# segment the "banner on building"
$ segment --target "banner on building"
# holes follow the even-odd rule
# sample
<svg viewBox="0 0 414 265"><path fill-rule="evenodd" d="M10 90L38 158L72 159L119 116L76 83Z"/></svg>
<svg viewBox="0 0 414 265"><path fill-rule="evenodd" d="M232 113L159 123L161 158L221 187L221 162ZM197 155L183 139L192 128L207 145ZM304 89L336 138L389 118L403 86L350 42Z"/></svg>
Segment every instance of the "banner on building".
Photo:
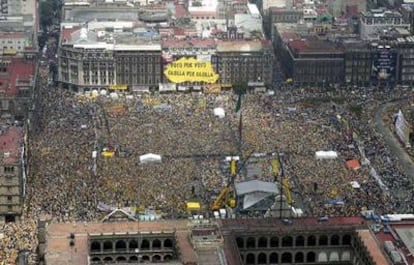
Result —
<svg viewBox="0 0 414 265"><path fill-rule="evenodd" d="M202 62L194 58L186 58L184 57L167 65L164 73L168 80L174 83L193 82L197 82L214 83L219 79L219 75L215 73L213 68L211 62Z"/></svg>
<svg viewBox="0 0 414 265"><path fill-rule="evenodd" d="M401 110L400 109L396 116L395 121L395 127L396 133L399 139L406 147L410 147L410 128L408 123L405 119L403 114Z"/></svg>
<svg viewBox="0 0 414 265"><path fill-rule="evenodd" d="M127 90L127 85L110 85L109 88L111 90Z"/></svg>

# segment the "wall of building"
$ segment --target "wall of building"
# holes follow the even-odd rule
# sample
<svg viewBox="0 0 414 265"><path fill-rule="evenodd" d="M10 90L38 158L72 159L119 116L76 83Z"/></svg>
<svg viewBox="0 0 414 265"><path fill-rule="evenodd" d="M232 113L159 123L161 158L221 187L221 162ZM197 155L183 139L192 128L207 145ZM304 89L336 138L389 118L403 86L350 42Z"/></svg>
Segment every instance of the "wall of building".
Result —
<svg viewBox="0 0 414 265"><path fill-rule="evenodd" d="M90 236L88 241L89 249L89 256L92 264L102 264L101 262L111 263L128 262L132 263L147 262L165 262L177 260L176 244L175 235L171 233L160 233L140 234L117 235L96 235Z"/></svg>
<svg viewBox="0 0 414 265"><path fill-rule="evenodd" d="M20 164L1 164L0 167L0 223L6 221L13 216L17 217L17 216L21 215L22 209L21 205L22 201L21 192L21 171Z"/></svg>

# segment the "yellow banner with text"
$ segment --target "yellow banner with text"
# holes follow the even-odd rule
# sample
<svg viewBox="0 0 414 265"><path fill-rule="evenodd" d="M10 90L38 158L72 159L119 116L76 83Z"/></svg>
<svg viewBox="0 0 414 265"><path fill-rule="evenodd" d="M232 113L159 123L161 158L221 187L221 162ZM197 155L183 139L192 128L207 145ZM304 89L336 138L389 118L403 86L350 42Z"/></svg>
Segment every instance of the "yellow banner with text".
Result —
<svg viewBox="0 0 414 265"><path fill-rule="evenodd" d="M219 79L219 75L215 73L213 68L211 62L202 62L194 58L186 58L184 57L167 65L164 73L169 80L174 83L193 82L197 82L214 83Z"/></svg>

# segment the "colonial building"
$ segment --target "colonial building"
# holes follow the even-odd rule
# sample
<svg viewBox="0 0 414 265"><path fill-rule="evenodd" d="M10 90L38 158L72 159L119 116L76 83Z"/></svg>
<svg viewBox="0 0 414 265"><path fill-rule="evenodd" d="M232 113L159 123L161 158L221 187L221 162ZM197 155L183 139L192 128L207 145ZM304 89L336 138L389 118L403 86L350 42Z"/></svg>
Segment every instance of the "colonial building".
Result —
<svg viewBox="0 0 414 265"><path fill-rule="evenodd" d="M345 55L345 81L347 85L364 86L368 86L371 81L371 74L372 66L371 68L372 61L371 56L372 54L368 46L365 42L344 42L343 47Z"/></svg>
<svg viewBox="0 0 414 265"><path fill-rule="evenodd" d="M397 28L404 29L409 31L411 26L408 22L404 20L400 12L381 9L372 9L365 12L360 12L360 35L361 39L366 40L378 40L380 34L393 28Z"/></svg>
<svg viewBox="0 0 414 265"><path fill-rule="evenodd" d="M271 84L272 80L274 57L271 43L267 41L253 41L239 40L235 46L235 41L218 41L216 53L212 58L212 64L216 66L217 71L220 76L219 83L224 85L237 83L241 81L248 82L261 82L267 84Z"/></svg>
<svg viewBox="0 0 414 265"><path fill-rule="evenodd" d="M282 58L282 63L285 68L285 71L288 77L293 79L295 83L306 85L317 85L326 86L339 84L343 83L344 79L343 69L344 67L344 56L343 52L330 42L318 40L294 40L288 42L286 49Z"/></svg>
<svg viewBox="0 0 414 265"><path fill-rule="evenodd" d="M397 75L397 79L400 84L405 85L414 85L414 37L412 36L398 38L390 43L391 46L397 50L399 55L398 58L398 63L397 68L398 70Z"/></svg>
<svg viewBox="0 0 414 265"><path fill-rule="evenodd" d="M10 57L3 57L0 61L0 114L4 117L8 117L16 120L23 121L27 115L32 94L35 83L35 70L36 72L35 63L31 60L27 60L23 58L18 58L8 56Z"/></svg>
<svg viewBox="0 0 414 265"><path fill-rule="evenodd" d="M367 265L390 264L373 232L369 230L369 224L361 217L335 217L320 221L316 218L305 218L293 219L288 222L274 218L269 218L206 220L168 220L148 222L124 222L61 224L55 223L38 228L43 237L39 252L44 264L57 264L63 262L67 264L129 264L156 263L192 265L199 264L229 264L233 265L280 264L314 264Z"/></svg>
<svg viewBox="0 0 414 265"><path fill-rule="evenodd" d="M85 28L75 30L63 30L59 52L59 81L62 85L77 90L104 89L123 89L127 87L140 86L157 87L161 80L161 45L157 43L150 43L137 39L132 33L118 34L97 30L93 31L89 31Z"/></svg>

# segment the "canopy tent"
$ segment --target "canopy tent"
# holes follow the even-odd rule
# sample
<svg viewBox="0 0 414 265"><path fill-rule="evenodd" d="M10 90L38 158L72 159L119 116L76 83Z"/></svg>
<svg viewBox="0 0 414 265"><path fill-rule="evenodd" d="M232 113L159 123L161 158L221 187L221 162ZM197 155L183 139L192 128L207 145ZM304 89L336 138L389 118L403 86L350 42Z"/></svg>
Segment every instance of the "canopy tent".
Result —
<svg viewBox="0 0 414 265"><path fill-rule="evenodd" d="M110 94L110 98L115 100L116 99L120 98L119 97L117 93L115 92L111 92Z"/></svg>
<svg viewBox="0 0 414 265"><path fill-rule="evenodd" d="M161 163L162 161L161 156L156 154L149 153L147 154L141 155L139 158L141 164L152 163Z"/></svg>
<svg viewBox="0 0 414 265"><path fill-rule="evenodd" d="M355 171L361 168L361 166L358 160L354 159L351 159L346 161L346 165L349 170L353 170Z"/></svg>
<svg viewBox="0 0 414 265"><path fill-rule="evenodd" d="M352 187L352 188L357 189L361 188L360 184L356 181L351 181L350 184Z"/></svg>
<svg viewBox="0 0 414 265"><path fill-rule="evenodd" d="M217 108L215 108L214 111L214 116L218 117L219 118L224 118L225 116L225 112L223 108L219 107Z"/></svg>
<svg viewBox="0 0 414 265"><path fill-rule="evenodd" d="M315 152L315 155L316 159L320 160L325 159L336 159L338 156L337 152L333 151L319 151Z"/></svg>
<svg viewBox="0 0 414 265"><path fill-rule="evenodd" d="M256 180L252 180L248 181L242 182L235 184L236 193L239 198L242 197L243 204L241 209L245 210L262 203L265 199L273 198L279 193L279 189L276 183L272 182L267 182Z"/></svg>

